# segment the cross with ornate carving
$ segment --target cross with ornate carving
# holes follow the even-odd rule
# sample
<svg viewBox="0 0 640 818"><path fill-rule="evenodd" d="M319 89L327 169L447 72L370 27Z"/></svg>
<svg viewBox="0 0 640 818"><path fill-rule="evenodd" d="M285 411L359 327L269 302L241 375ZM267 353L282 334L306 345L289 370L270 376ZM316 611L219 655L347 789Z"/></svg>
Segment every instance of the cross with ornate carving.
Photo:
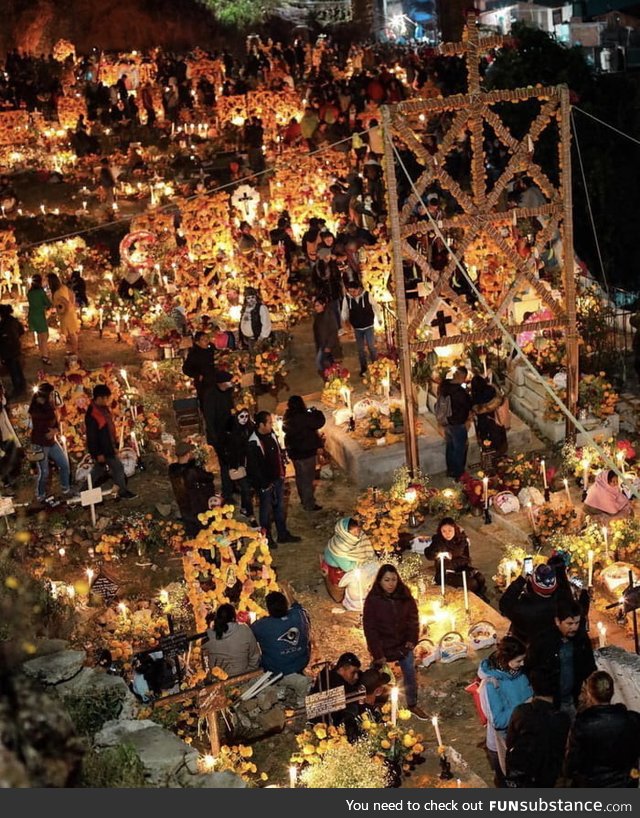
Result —
<svg viewBox="0 0 640 818"><path fill-rule="evenodd" d="M458 43L443 43L439 49L440 53L446 56L466 56L466 65L468 81L467 95L475 95L481 93L480 80L480 66L482 58L489 50L504 45L505 38L499 35L492 35L481 37L477 22L476 14L472 11L467 14L466 26L463 31L462 42Z"/></svg>

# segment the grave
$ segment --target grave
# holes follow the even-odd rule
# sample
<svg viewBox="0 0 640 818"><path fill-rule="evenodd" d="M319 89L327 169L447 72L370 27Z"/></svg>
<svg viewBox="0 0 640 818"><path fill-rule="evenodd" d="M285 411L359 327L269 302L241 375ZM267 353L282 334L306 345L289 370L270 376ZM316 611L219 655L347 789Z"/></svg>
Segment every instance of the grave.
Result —
<svg viewBox="0 0 640 818"><path fill-rule="evenodd" d="M542 384L519 362L506 374L509 387L510 408L523 420L534 427L547 439L553 443L558 443L565 439L565 419L557 421L545 419L544 415L548 396ZM593 436L602 436L607 437L618 434L620 426L620 418L616 413L603 421L591 416L581 421L586 430ZM576 446L581 446L588 442L582 433L577 433Z"/></svg>
<svg viewBox="0 0 640 818"><path fill-rule="evenodd" d="M404 441L392 444L365 449L349 434L345 423L337 427L330 412L326 411L327 419L326 426L322 430L325 436L325 447L332 457L348 475L358 488L364 488L372 485L387 487L392 484L394 471L405 464L406 458ZM423 472L430 475L446 472L444 439L439 432L433 415L421 415L422 433L418 438L420 466ZM529 427L515 414L512 418L512 426L508 434L510 451L522 451L530 449L536 441ZM480 463L480 449L475 436L475 430L473 426L469 429L469 443L468 464ZM323 405L318 404L319 408L326 409Z"/></svg>

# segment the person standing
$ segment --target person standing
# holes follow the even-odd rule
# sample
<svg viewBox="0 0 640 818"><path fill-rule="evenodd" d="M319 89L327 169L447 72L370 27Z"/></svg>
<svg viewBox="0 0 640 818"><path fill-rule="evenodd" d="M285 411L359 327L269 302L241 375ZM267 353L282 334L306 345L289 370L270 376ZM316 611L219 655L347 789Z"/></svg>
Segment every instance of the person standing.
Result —
<svg viewBox="0 0 640 818"><path fill-rule="evenodd" d="M486 747L489 762L494 772L496 787L505 787L507 729L515 708L529 699L532 693L531 687L524 670L526 647L520 640L512 636L506 636L501 639L493 653L481 662L478 672L481 682L479 692L482 708L487 719Z"/></svg>
<svg viewBox="0 0 640 818"><path fill-rule="evenodd" d="M365 599L363 611L363 627L368 649L374 665L379 667L389 662L398 662L404 678L404 691L408 709L419 719L427 719L427 715L418 705L418 688L416 675L414 649L419 639L419 622L417 605L410 591L401 579L395 566L385 563L379 569L373 584Z"/></svg>
<svg viewBox="0 0 640 818"><path fill-rule="evenodd" d="M632 772L638 769L640 753L640 713L630 710L622 703L611 704L614 692L614 680L606 671L596 671L589 676L585 685L585 698L586 708L578 713L569 738L567 757L567 774L572 780L572 787L609 788L638 788L638 777Z"/></svg>
<svg viewBox="0 0 640 818"><path fill-rule="evenodd" d="M76 311L75 298L72 291L60 281L59 277L54 273L49 273L47 277L49 288L52 295L53 306L58 317L61 334L65 336L69 351L74 354L78 354L78 336L80 325Z"/></svg>
<svg viewBox="0 0 640 818"><path fill-rule="evenodd" d="M40 274L36 274L32 277L31 286L27 294L28 306L28 326L30 331L36 333L38 347L43 364L50 366L51 362L49 357L48 338L49 335L46 312L51 308L52 304L44 290L42 276Z"/></svg>
<svg viewBox="0 0 640 818"><path fill-rule="evenodd" d="M503 404L505 397L485 378L476 373L471 380L471 397L476 426L476 438L481 447L495 452L496 457L506 456L508 448L507 431L498 421L496 412Z"/></svg>
<svg viewBox="0 0 640 818"><path fill-rule="evenodd" d="M252 287L246 287L244 293L244 302L241 315L239 332L241 345L253 352L257 343L264 341L271 335L272 323L267 306L261 301L258 291Z"/></svg>
<svg viewBox="0 0 640 818"><path fill-rule="evenodd" d="M581 606L578 602L563 597L558 602L554 628L550 631L542 633L533 639L527 651L527 668L545 670L554 682L554 704L574 720L576 712L576 707L584 682L596 669L592 647L584 625Z"/></svg>
<svg viewBox="0 0 640 818"><path fill-rule="evenodd" d="M13 314L13 307L9 304L0 304L0 359L9 372L12 384L12 391L11 398L15 399L22 396L26 389L26 382L22 367L21 337L24 333L24 328L22 324Z"/></svg>
<svg viewBox="0 0 640 818"><path fill-rule="evenodd" d="M127 488L127 481L123 465L116 453L116 434L115 427L109 406L111 391L106 384L97 384L93 389L93 399L85 414L85 423L87 443L87 448L94 461L91 477L94 487L104 476L107 469L113 481L119 488L118 499L131 499L138 496Z"/></svg>
<svg viewBox="0 0 640 818"><path fill-rule="evenodd" d="M229 474L229 466L227 457L226 438L232 419L234 405L232 376L229 372L219 371L214 374L214 382L205 388L203 394L203 413L205 421L207 442L214 448L218 459L220 470L222 498L224 504L233 504L233 483Z"/></svg>
<svg viewBox="0 0 640 818"><path fill-rule="evenodd" d="M45 502L49 472L49 460L53 461L58 468L63 495L67 497L71 496L70 477L70 470L68 458L57 440L60 428L54 405L55 390L51 384L46 382L40 384L33 396L28 410L32 423L31 442L38 452L42 454L42 458L37 461L38 473L36 488L36 500L41 503Z"/></svg>
<svg viewBox="0 0 640 818"><path fill-rule="evenodd" d="M346 286L346 292L342 304L341 316L344 322L349 322L354 331L360 366L360 377L366 373L368 366L366 348L368 350L371 363L377 360L377 352L375 342L374 328L376 316L379 316L379 308L370 295L358 282L353 282Z"/></svg>
<svg viewBox="0 0 640 818"><path fill-rule="evenodd" d="M284 455L273 429L272 415L266 411L259 411L255 417L256 431L249 437L247 452L247 475L259 498L259 525L267 534L271 548L278 548L271 534L271 516L273 516L276 527L277 543L291 543L300 542L301 538L292 534L288 529L285 518L284 495L285 462Z"/></svg>
<svg viewBox="0 0 640 818"><path fill-rule="evenodd" d="M169 465L169 478L185 529L188 538L194 538L203 527L198 516L211 508L211 500L215 495L214 476L198 465L194 457L195 448L192 444L180 441L175 447L176 462Z"/></svg>
<svg viewBox="0 0 640 818"><path fill-rule="evenodd" d="M553 631L556 608L560 596L556 572L550 565L538 565L531 575L517 577L504 592L499 602L499 610L511 623L510 634L517 637L527 645L536 637Z"/></svg>
<svg viewBox="0 0 640 818"><path fill-rule="evenodd" d="M466 367L462 366L457 368L452 378L444 380L441 384L438 399L450 399L450 411L443 424L446 447L445 453L447 468L447 475L455 480L459 479L465 471L468 445L468 425L472 409L472 400L470 394L464 387L468 374Z"/></svg>
<svg viewBox="0 0 640 818"><path fill-rule="evenodd" d="M99 175L99 184L103 191L107 207L112 211L115 200L115 196L116 180L107 158L103 158L101 161L101 165Z"/></svg>
<svg viewBox="0 0 640 818"><path fill-rule="evenodd" d="M241 511L253 526L257 524L254 516L252 490L247 474L247 462L248 442L255 430L254 425L250 418L249 411L246 407L240 407L237 412L231 419L225 440L226 459L230 479L240 491L241 505Z"/></svg>
<svg viewBox="0 0 640 818"><path fill-rule="evenodd" d="M569 716L556 709L553 702L553 682L544 670L533 670L528 675L533 692L531 701L518 705L514 710L508 725L506 741L506 782L508 787L517 788L536 787L553 788L562 773L568 734L571 725Z"/></svg>
<svg viewBox="0 0 640 818"><path fill-rule="evenodd" d="M314 484L316 467L317 453L323 446L323 441L318 430L322 428L326 422L325 414L317 408L307 408L303 398L297 395L289 397L283 420L284 440L287 453L293 464L296 477L296 485L301 504L305 510L310 512L322 510L322 506L316 503L314 493Z"/></svg>
<svg viewBox="0 0 640 818"><path fill-rule="evenodd" d="M338 327L335 315L328 305L325 299L321 297L315 297L313 304L314 309L313 332L316 355L315 361L318 374L324 379L325 370L329 368L334 361L342 357L342 353L338 335Z"/></svg>
<svg viewBox="0 0 640 818"><path fill-rule="evenodd" d="M193 346L189 349L182 368L183 374L193 379L200 406L202 409L204 390L214 382L215 374L215 347L211 344L209 334L204 331L195 332Z"/></svg>

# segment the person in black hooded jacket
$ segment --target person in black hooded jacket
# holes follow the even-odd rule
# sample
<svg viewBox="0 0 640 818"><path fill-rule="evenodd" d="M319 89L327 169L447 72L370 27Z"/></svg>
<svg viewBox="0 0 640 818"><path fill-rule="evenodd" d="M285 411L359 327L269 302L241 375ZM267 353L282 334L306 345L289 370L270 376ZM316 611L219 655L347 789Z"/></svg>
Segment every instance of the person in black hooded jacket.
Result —
<svg viewBox="0 0 640 818"><path fill-rule="evenodd" d="M499 611L511 621L510 633L528 645L532 639L554 630L554 621L558 599L558 586L556 573L552 566L538 565L532 575L517 577L504 592L499 602Z"/></svg>
<svg viewBox="0 0 640 818"><path fill-rule="evenodd" d="M596 671L586 680L585 693L587 707L578 714L569 738L567 758L567 774L572 780L572 787L611 788L638 788L638 778L632 776L632 770L638 768L640 753L640 713L630 710L622 703L612 704L614 685L612 677L604 671Z"/></svg>
<svg viewBox="0 0 640 818"><path fill-rule="evenodd" d="M225 441L226 462L229 470L230 478L240 491L241 501L241 511L250 521L254 522L252 491L251 485L247 475L247 459L248 441L255 430L255 426L250 419L249 412L245 407L240 407L230 420Z"/></svg>
<svg viewBox="0 0 640 818"><path fill-rule="evenodd" d="M307 408L303 398L297 395L293 395L289 398L286 411L283 419L283 428L285 435L285 447L288 455L293 463L296 477L296 486L303 508L308 511L317 511L323 508L315 502L314 491L314 485L317 451L324 445L318 431L327 423L323 412L315 408Z"/></svg>

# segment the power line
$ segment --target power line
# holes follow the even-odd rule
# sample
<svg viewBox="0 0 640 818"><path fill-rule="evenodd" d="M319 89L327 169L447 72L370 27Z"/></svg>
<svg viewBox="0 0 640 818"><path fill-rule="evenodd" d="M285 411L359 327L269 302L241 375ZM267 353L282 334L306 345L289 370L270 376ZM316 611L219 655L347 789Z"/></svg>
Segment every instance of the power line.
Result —
<svg viewBox="0 0 640 818"><path fill-rule="evenodd" d="M602 120L577 106L572 106L574 110L576 110L595 121L636 144L640 145L640 140L620 130L614 126Z"/></svg>
<svg viewBox="0 0 640 818"><path fill-rule="evenodd" d="M576 144L583 185L586 196L588 210L602 275L608 296L610 296L609 286L605 270L598 237L589 193L579 141L573 113L571 110L570 117Z"/></svg>

